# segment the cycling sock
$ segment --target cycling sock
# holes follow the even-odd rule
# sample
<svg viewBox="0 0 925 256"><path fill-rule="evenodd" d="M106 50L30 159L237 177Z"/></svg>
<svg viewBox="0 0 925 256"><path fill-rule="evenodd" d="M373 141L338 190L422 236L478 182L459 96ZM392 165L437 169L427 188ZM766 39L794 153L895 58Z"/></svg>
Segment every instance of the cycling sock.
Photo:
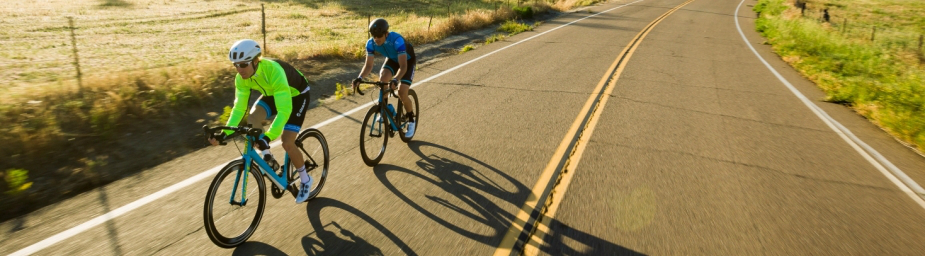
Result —
<svg viewBox="0 0 925 256"><path fill-rule="evenodd" d="M302 182L303 183L307 182L309 178L306 171L304 164L298 171L300 175L300 178Z"/></svg>
<svg viewBox="0 0 925 256"><path fill-rule="evenodd" d="M406 116L408 117L409 122L414 122L414 115L413 111L409 112L408 112Z"/></svg>

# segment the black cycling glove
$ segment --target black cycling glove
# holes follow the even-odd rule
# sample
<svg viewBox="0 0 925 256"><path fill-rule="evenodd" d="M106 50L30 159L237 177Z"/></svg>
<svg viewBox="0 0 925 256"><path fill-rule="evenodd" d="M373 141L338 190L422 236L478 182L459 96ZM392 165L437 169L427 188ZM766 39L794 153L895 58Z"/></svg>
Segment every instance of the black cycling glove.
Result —
<svg viewBox="0 0 925 256"><path fill-rule="evenodd" d="M362 77L358 77L352 81L352 85L355 92L361 95L364 95L362 91L360 90L359 85L363 80Z"/></svg>
<svg viewBox="0 0 925 256"><path fill-rule="evenodd" d="M270 140L266 135L262 134L261 133L260 137L255 140L255 144L258 149L262 151L262 150L266 150L270 148L269 141L270 143Z"/></svg>

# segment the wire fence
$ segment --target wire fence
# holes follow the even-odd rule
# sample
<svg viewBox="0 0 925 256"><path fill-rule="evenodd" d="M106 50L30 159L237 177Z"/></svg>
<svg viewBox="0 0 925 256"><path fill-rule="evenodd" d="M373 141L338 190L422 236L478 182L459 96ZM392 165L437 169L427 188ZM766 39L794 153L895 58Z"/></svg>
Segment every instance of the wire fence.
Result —
<svg viewBox="0 0 925 256"><path fill-rule="evenodd" d="M354 46L362 49L361 41L368 37L366 26L375 14L361 11L334 11L327 13L304 14L278 7L270 11L263 4L251 6L238 5L235 9L196 11L174 14L157 13L141 17L108 16L80 17L42 17L38 19L22 16L6 19L1 24L7 29L0 33L0 57L11 60L0 64L0 68L13 75L0 86L8 88L41 84L72 84L77 91L82 90L84 77L181 65L185 63L218 63L226 61L228 47L236 40L250 38L261 42L267 55L294 50L309 52L314 48L329 48L333 46ZM500 0L487 2L477 1L445 1L427 1L425 11L418 10L414 15L425 27L433 26L435 16L447 17L468 12L472 9L488 9L543 0ZM323 24L311 24L325 19Z"/></svg>
<svg viewBox="0 0 925 256"><path fill-rule="evenodd" d="M815 20L828 25L836 32L847 39L851 39L861 43L869 43L887 49L902 52L908 52L917 54L919 58L919 63L925 64L925 48L923 48L923 40L925 40L925 28L904 24L888 23L870 24L870 21L851 17L852 15L844 14L840 15L831 13L829 5L825 4L816 3L804 0L793 0L793 6L800 10L800 14L803 18Z"/></svg>
<svg viewBox="0 0 925 256"><path fill-rule="evenodd" d="M216 62L222 59L232 38L254 38L254 29L237 30L227 28L230 20L248 20L252 23L260 23L260 8L251 7L219 12L213 11L202 11L169 15L156 15L145 17L86 19L86 17L61 17L53 20L45 19L36 21L25 19L12 19L2 22L9 32L0 34L0 45L4 46L0 55L10 61L0 63L0 67L12 76L4 87L30 86L40 84L73 84L79 92L83 87L83 77L90 75L106 75L115 72L133 71L201 62Z"/></svg>

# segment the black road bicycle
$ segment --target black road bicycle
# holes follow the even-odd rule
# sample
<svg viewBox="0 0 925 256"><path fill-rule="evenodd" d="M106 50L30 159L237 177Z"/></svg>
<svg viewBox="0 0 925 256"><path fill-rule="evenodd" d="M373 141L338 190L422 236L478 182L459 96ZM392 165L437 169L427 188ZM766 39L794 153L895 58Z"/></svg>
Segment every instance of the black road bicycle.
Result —
<svg viewBox="0 0 925 256"><path fill-rule="evenodd" d="M398 133L402 141L407 142L411 141L414 135L406 138L405 133L408 126L408 120L405 116L405 109L401 100L398 100L397 108L388 103L388 95L398 98L394 90L392 90L387 82L374 82L362 81L361 84L372 84L378 86L380 90L378 102L369 109L363 120L360 137L360 143L361 155L365 164L369 166L375 166L380 162L385 152L388 139ZM415 113L415 135L420 128L420 111L418 97L413 89L408 89L408 96L412 105L413 113Z"/></svg>

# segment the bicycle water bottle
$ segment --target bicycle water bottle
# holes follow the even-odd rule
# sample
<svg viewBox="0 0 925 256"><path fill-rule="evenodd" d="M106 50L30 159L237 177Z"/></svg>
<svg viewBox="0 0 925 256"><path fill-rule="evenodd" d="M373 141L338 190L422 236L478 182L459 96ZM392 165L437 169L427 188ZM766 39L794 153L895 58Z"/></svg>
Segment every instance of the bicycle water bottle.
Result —
<svg viewBox="0 0 925 256"><path fill-rule="evenodd" d="M264 156L264 160L271 168L274 172L278 170L279 168L279 164L272 155L273 154L265 154Z"/></svg>
<svg viewBox="0 0 925 256"><path fill-rule="evenodd" d="M387 107L388 111L389 109L389 114L391 115L395 115L396 112L392 104L388 104Z"/></svg>

